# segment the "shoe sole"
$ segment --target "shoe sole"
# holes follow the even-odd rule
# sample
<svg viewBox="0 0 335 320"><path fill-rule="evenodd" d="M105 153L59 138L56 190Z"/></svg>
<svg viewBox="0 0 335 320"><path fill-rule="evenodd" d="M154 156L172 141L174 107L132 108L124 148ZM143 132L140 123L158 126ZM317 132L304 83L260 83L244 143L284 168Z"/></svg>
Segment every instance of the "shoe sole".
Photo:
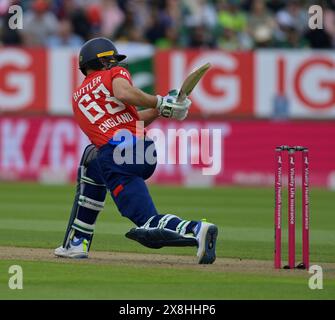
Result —
<svg viewBox="0 0 335 320"><path fill-rule="evenodd" d="M88 258L88 255L84 254L67 255L64 254L64 255L60 253L61 254L58 254L54 253L55 256L62 258L78 259L83 259Z"/></svg>
<svg viewBox="0 0 335 320"><path fill-rule="evenodd" d="M199 264L212 264L216 259L216 241L218 233L218 228L214 225L210 225L212 226L209 226L206 232L205 246L203 255L199 258Z"/></svg>

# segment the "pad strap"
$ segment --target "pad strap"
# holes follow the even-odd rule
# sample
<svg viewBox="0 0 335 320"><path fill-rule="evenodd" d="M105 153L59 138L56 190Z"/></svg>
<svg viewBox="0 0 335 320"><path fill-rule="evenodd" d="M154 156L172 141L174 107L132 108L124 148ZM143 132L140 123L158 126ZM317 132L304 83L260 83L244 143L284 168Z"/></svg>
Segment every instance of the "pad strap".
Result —
<svg viewBox="0 0 335 320"><path fill-rule="evenodd" d="M170 214L166 214L168 215L164 215L159 221L157 227L158 228L162 229L165 228L165 227L169 221L173 219L173 218L177 218L177 216Z"/></svg>
<svg viewBox="0 0 335 320"><path fill-rule="evenodd" d="M94 180L89 178L85 176L82 176L80 180L81 182L96 186L106 187L105 186L104 184L99 184L94 181Z"/></svg>
<svg viewBox="0 0 335 320"><path fill-rule="evenodd" d="M102 202L94 200L90 198L86 197L82 195L79 196L78 204L83 207L93 210L97 211L101 211L104 207L105 202Z"/></svg>
<svg viewBox="0 0 335 320"><path fill-rule="evenodd" d="M80 220L76 218L73 223L72 228L87 234L92 235L94 232L95 225L91 225L83 222Z"/></svg>
<svg viewBox="0 0 335 320"><path fill-rule="evenodd" d="M149 229L150 228L150 224L151 222L155 217L156 216L152 216L152 217L148 219L148 220L141 228L145 229Z"/></svg>
<svg viewBox="0 0 335 320"><path fill-rule="evenodd" d="M191 221L186 220L182 220L177 226L176 228L176 232L182 235L185 235L187 226L188 226Z"/></svg>

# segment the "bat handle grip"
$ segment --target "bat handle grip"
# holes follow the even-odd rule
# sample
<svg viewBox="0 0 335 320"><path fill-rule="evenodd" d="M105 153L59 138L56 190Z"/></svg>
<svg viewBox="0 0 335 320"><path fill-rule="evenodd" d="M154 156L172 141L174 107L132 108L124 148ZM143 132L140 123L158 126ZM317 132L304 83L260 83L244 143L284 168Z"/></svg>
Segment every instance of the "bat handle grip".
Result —
<svg viewBox="0 0 335 320"><path fill-rule="evenodd" d="M177 102L181 102L185 100L187 97L184 93L180 94L179 94L177 98Z"/></svg>

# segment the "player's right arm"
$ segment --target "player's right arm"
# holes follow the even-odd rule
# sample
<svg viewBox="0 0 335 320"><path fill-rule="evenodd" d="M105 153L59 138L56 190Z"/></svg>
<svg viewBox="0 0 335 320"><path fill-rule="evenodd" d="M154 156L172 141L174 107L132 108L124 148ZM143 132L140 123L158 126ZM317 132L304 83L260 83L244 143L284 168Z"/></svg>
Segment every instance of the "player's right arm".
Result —
<svg viewBox="0 0 335 320"><path fill-rule="evenodd" d="M142 110L138 111L139 119L140 120L144 122L144 126L146 127L148 126L159 117L159 113L157 109L144 109L146 110Z"/></svg>
<svg viewBox="0 0 335 320"><path fill-rule="evenodd" d="M153 108L152 109L156 108L158 101L158 97L148 94L137 88L131 85L126 79L122 78L117 78L113 80L113 92L115 97L122 102L131 105L140 106L147 109Z"/></svg>

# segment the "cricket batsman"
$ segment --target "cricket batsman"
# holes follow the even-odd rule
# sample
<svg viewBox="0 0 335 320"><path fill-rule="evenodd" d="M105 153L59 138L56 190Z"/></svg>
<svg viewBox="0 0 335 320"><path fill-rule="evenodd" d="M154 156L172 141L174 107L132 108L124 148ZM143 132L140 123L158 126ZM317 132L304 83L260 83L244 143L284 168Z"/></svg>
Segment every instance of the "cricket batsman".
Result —
<svg viewBox="0 0 335 320"><path fill-rule="evenodd" d="M83 44L79 56L79 68L86 77L82 84L73 94L72 105L75 119L82 130L92 142L84 151L78 170L76 194L63 244L54 251L55 256L73 258L87 258L92 241L96 222L99 212L103 209L107 191L110 193L121 215L131 220L136 225L125 236L150 248L160 248L166 246L197 246L198 264L212 264L216 257L215 251L218 228L213 224L203 221L189 221L172 214L160 214L156 209L145 182L153 174L156 167L156 153L154 141L146 136L145 127L161 116L172 119L184 120L187 116L191 102L188 98L181 102L177 102L178 90L171 90L167 96L150 95L133 86L130 72L119 63L127 57L119 53L112 42L105 38L95 38ZM136 106L141 106L144 110L138 112Z"/></svg>

